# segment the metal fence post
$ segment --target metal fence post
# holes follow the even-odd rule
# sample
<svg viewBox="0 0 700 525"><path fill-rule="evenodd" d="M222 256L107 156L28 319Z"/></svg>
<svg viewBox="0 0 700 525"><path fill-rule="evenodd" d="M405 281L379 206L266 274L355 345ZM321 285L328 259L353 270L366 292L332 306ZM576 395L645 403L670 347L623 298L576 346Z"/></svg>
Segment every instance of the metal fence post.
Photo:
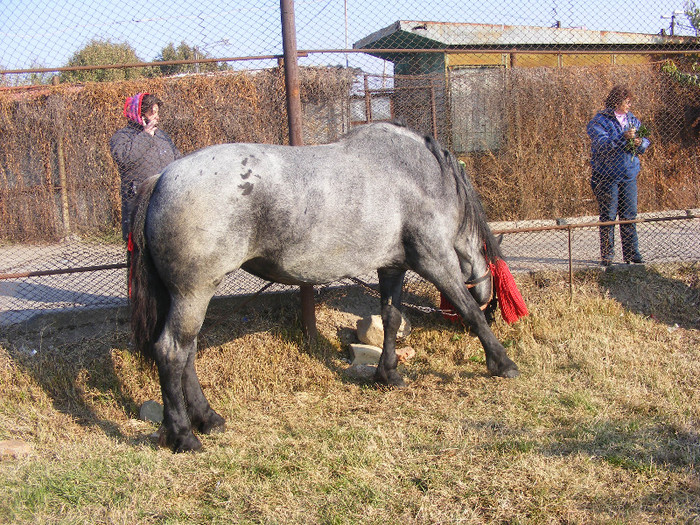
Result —
<svg viewBox="0 0 700 525"><path fill-rule="evenodd" d="M287 111L290 145L295 146L303 145L299 74L297 59L297 51L293 0L280 0L283 44L284 66ZM309 340L315 340L317 335L313 285L301 285L300 290L302 321L305 334Z"/></svg>
<svg viewBox="0 0 700 525"><path fill-rule="evenodd" d="M58 129L57 142L57 157L59 176L60 189L61 209L62 219L64 232L64 236L70 236L72 232L71 231L68 195L68 187L65 160L64 141L64 134L62 126Z"/></svg>

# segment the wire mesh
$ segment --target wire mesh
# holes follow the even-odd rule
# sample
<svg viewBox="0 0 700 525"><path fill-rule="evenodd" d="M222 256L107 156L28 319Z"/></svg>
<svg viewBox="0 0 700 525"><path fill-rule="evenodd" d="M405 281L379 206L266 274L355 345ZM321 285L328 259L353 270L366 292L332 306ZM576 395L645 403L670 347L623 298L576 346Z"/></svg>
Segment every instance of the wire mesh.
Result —
<svg viewBox="0 0 700 525"><path fill-rule="evenodd" d="M330 143L358 124L399 118L416 130L433 135L462 160L476 187L495 230L511 230L522 225L590 222L638 217L687 216L684 220L641 223L636 227L641 255L649 262L698 260L697 210L700 205L700 91L697 71L699 12L694 1L663 5L655 1L561 2L521 0L479 2L433 1L308 0L294 3L301 87L303 138L306 144ZM108 148L111 135L126 123L122 113L125 98L137 92L154 92L162 99L160 124L183 154L221 142L288 143L280 3L265 1L214 2L210 1L142 2L5 1L0 33L0 238L2 245L2 274L120 264L125 260L120 241L120 174ZM638 210L627 209L623 198L612 211L590 185L594 140L589 127L617 83L628 88L633 116L620 128L648 129L650 147L632 151L641 165L634 201ZM16 319L37 310L125 303L125 268L0 280L3 319ZM514 271L569 267L569 246L574 267L597 266L602 256L598 227L506 233L503 248ZM224 282L220 294L253 293L262 283L239 272ZM623 262L618 225L614 227L612 261Z"/></svg>

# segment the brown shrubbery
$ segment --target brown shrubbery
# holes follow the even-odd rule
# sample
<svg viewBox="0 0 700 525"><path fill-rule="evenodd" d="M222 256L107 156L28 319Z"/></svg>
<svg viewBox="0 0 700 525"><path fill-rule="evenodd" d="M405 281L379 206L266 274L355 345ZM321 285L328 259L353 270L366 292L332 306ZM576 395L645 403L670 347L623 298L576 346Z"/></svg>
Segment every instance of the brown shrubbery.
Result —
<svg viewBox="0 0 700 525"><path fill-rule="evenodd" d="M119 176L109 151L109 139L114 132L125 125L122 109L126 97L140 91L156 92L163 101L162 126L185 154L209 145L226 142L288 143L283 74L276 69L251 73L222 74L215 76L194 76L46 87L31 91L0 91L0 205L0 240L24 241L55 240L64 235L60 186L61 158L65 166L69 216L71 231L77 233L103 233L115 230L120 221ZM347 98L352 80L351 73L337 69L306 70L302 74L302 100L310 104L323 100L331 104L339 97Z"/></svg>
<svg viewBox="0 0 700 525"><path fill-rule="evenodd" d="M72 232L93 234L117 231L119 220L118 174L109 152L108 140L114 131L126 124L121 111L125 97L141 90L157 93L163 100L162 125L184 154L211 144L236 141L270 143L288 143L283 76L278 68L266 71L46 87L31 91L0 91L0 241L56 240L65 234L63 212L67 212ZM596 213L588 181L589 142L584 128L614 83L626 82L638 96L632 109L652 131L653 146L645 156L640 181L640 211L697 207L700 200L700 171L697 142L690 139L684 119L686 107L698 105L692 88L681 88L655 65L641 67L547 68L509 69L505 75L505 145L501 150L463 157L492 220L543 218ZM305 110L305 141L330 141L341 132L354 72L340 68L305 68L301 75L301 95ZM61 177L64 172L67 202L61 202ZM395 115L401 116L402 108L396 106Z"/></svg>

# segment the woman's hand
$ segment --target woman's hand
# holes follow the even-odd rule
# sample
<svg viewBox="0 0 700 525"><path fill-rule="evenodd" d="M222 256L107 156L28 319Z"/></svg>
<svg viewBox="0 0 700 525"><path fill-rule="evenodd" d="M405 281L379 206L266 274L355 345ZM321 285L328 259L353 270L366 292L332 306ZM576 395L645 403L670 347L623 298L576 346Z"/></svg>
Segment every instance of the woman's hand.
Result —
<svg viewBox="0 0 700 525"><path fill-rule="evenodd" d="M145 122L144 127L144 131L152 136L154 135L157 128L158 120L157 116Z"/></svg>

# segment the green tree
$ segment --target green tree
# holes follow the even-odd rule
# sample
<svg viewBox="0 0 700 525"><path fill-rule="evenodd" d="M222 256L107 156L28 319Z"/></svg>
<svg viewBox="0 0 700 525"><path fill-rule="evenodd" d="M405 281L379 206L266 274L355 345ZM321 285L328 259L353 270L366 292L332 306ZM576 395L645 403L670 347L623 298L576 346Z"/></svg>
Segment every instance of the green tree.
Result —
<svg viewBox="0 0 700 525"><path fill-rule="evenodd" d="M69 67L105 65L130 64L142 62L132 47L127 43L114 43L108 40L94 39L83 48L75 53L65 66ZM65 71L61 73L61 81L68 82L98 82L133 79L151 75L151 71L147 68L117 68L71 71Z"/></svg>
<svg viewBox="0 0 700 525"><path fill-rule="evenodd" d="M688 0L685 5L685 14L688 19L693 27L697 36L700 29L700 9L696 4L694 0Z"/></svg>
<svg viewBox="0 0 700 525"><path fill-rule="evenodd" d="M190 46L183 41L176 47L172 42L162 49L161 54L157 57L155 61L193 60L211 58L210 54L200 49L196 46ZM190 73L209 72L228 69L228 65L224 63L213 62L199 63L196 62L191 64L163 65L158 67L164 76L186 73Z"/></svg>

